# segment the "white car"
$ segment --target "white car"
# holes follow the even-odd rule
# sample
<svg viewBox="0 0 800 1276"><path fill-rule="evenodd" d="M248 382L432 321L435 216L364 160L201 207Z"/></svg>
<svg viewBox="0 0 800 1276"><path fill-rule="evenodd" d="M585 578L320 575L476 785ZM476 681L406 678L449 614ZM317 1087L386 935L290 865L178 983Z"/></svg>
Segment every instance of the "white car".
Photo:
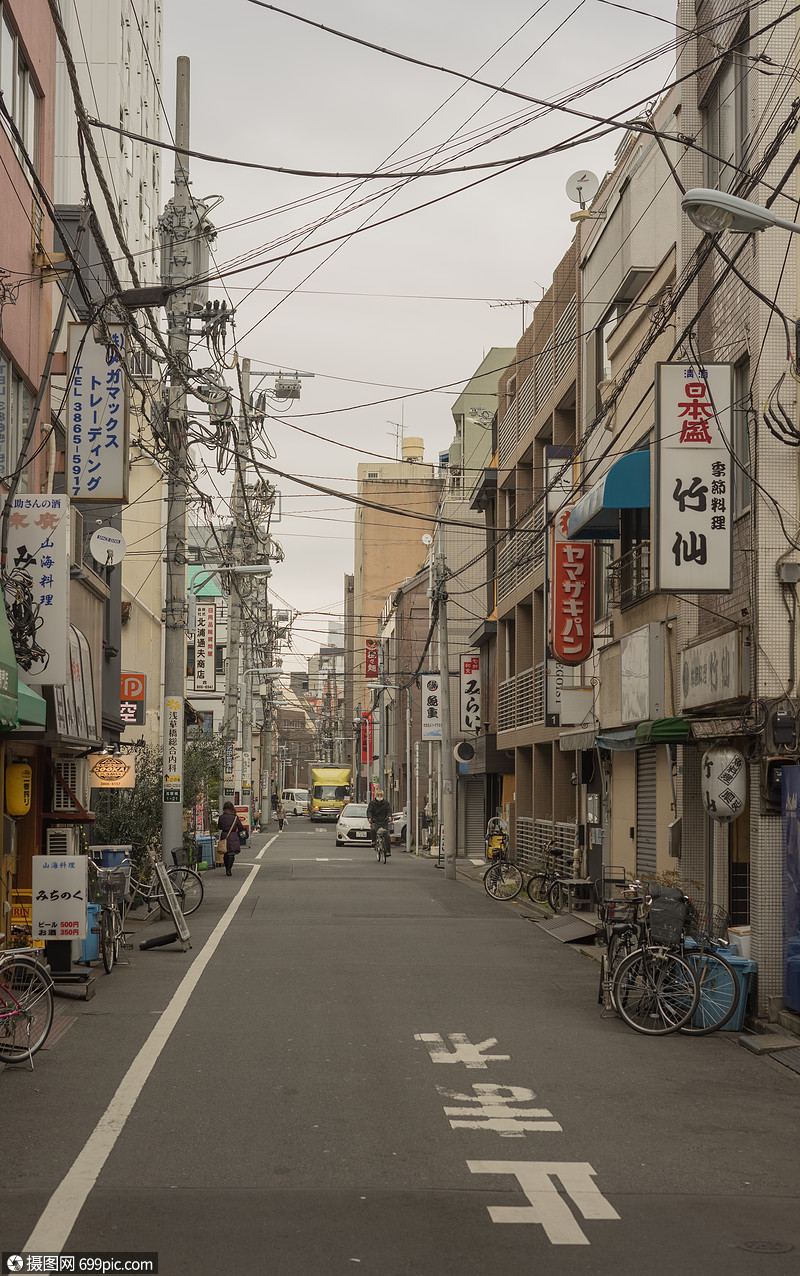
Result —
<svg viewBox="0 0 800 1276"><path fill-rule="evenodd" d="M407 820L405 811L393 813L390 825L390 842L406 844Z"/></svg>
<svg viewBox="0 0 800 1276"><path fill-rule="evenodd" d="M348 803L341 811L336 826L336 845L341 846L360 842L369 844L371 840L371 827L366 815L367 804Z"/></svg>

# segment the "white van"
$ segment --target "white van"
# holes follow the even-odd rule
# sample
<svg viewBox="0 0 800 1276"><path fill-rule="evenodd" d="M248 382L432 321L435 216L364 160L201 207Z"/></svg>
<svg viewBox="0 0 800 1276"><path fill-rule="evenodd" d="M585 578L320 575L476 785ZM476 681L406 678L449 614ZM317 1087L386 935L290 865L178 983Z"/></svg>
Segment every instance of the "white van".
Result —
<svg viewBox="0 0 800 1276"><path fill-rule="evenodd" d="M308 792L306 789L287 789L282 791L281 800L285 811L287 815L303 815L307 814L309 805Z"/></svg>

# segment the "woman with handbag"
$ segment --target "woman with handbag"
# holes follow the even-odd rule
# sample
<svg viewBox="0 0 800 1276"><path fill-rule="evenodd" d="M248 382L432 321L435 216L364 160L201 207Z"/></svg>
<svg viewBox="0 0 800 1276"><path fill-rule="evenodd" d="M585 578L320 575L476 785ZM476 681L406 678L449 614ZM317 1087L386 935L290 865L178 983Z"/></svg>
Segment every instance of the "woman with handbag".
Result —
<svg viewBox="0 0 800 1276"><path fill-rule="evenodd" d="M232 802L226 801L223 806L219 821L220 842L225 842L223 861L227 876L232 875L232 866L241 846L239 832L243 827Z"/></svg>

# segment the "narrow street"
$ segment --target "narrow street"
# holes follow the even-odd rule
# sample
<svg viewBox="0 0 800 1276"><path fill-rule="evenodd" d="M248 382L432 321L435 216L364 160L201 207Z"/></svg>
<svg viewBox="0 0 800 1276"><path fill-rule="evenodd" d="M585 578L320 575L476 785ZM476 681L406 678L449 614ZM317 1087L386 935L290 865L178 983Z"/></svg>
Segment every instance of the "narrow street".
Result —
<svg viewBox="0 0 800 1276"><path fill-rule="evenodd" d="M39 1054L33 1074L20 1067L1 1073L6 1170L2 1188L3 1250L158 1252L161 1276L231 1272L310 1276L358 1270L384 1276L396 1273L575 1272L627 1272L644 1260L651 1273L793 1271L800 1242L800 1076L771 1060L750 1055L728 1037L647 1039L598 1014L595 964L541 932L520 907L498 904L466 881L447 881L433 863L395 851L385 867L363 846L335 848L331 828L297 820L281 835L257 836L239 857L232 879L209 873L204 905L192 919L192 949L137 950L99 984L95 999L68 1006L77 1019L52 1049ZM765 1256L746 1247L777 1244L789 1251ZM184 982L203 968L187 1000ZM175 1022L165 1042L157 1034Z"/></svg>

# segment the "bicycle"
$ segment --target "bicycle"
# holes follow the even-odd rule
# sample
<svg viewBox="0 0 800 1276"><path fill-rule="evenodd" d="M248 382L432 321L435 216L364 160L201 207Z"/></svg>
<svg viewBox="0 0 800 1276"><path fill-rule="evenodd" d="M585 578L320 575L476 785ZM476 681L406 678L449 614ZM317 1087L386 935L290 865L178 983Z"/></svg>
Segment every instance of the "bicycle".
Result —
<svg viewBox="0 0 800 1276"><path fill-rule="evenodd" d="M647 936L644 910L646 903L643 885L637 880L626 882L623 869L620 876L605 877L595 884L598 914L597 938L604 944L606 950L601 958L598 1001L604 1012L616 1009L613 999L614 980L617 968L621 961L641 946ZM616 873L610 868L609 873Z"/></svg>
<svg viewBox="0 0 800 1276"><path fill-rule="evenodd" d="M139 876L130 875L130 899L127 905L127 912L143 903L147 906L148 913L158 906L164 914L170 911L155 869L157 858L155 850L150 846L145 851ZM200 906L204 897L204 886L201 876L195 871L186 867L174 865L166 869L167 875L171 882L184 916L189 916Z"/></svg>
<svg viewBox="0 0 800 1276"><path fill-rule="evenodd" d="M694 969L680 951L689 901L681 890L650 884L649 889L649 907L642 919L642 941L640 946L617 963L611 986L611 1003L625 1023L637 1031L650 1036L666 1035L692 1023L700 998L700 986Z"/></svg>
<svg viewBox="0 0 800 1276"><path fill-rule="evenodd" d="M720 950L727 940L728 913L719 906L702 904L689 900L682 947L683 954L694 970L700 990L698 1006L690 1022L682 1026L680 1031L692 1035L706 1035L725 1026L737 1011L741 995L741 987L734 968Z"/></svg>
<svg viewBox="0 0 800 1276"><path fill-rule="evenodd" d="M520 894L524 881L522 873L517 865L508 860L508 833L492 833L487 840L487 853L493 861L484 874L483 881L486 892L493 898L505 901L512 900Z"/></svg>
<svg viewBox="0 0 800 1276"><path fill-rule="evenodd" d="M99 923L99 939L100 953L105 971L109 975L124 946L123 919L122 904L128 889L130 865L125 863L115 867L103 867L97 864L90 858L89 863L96 875L95 892L101 909Z"/></svg>
<svg viewBox="0 0 800 1276"><path fill-rule="evenodd" d="M387 857L391 854L390 843L390 837L388 829L384 826L379 826L375 832L375 846L378 862L387 862Z"/></svg>
<svg viewBox="0 0 800 1276"><path fill-rule="evenodd" d="M0 953L0 1062L14 1064L27 1059L33 1071L32 1056L43 1046L52 1025L54 1011L52 979L42 965L31 955L32 950L14 949Z"/></svg>
<svg viewBox="0 0 800 1276"><path fill-rule="evenodd" d="M544 868L536 870L529 878L526 887L526 892L531 902L541 905L547 904L555 914L559 914L567 911L569 906L569 890L565 883L562 869L556 867L559 856L553 853L554 839L551 839L545 846L541 854L544 859Z"/></svg>

